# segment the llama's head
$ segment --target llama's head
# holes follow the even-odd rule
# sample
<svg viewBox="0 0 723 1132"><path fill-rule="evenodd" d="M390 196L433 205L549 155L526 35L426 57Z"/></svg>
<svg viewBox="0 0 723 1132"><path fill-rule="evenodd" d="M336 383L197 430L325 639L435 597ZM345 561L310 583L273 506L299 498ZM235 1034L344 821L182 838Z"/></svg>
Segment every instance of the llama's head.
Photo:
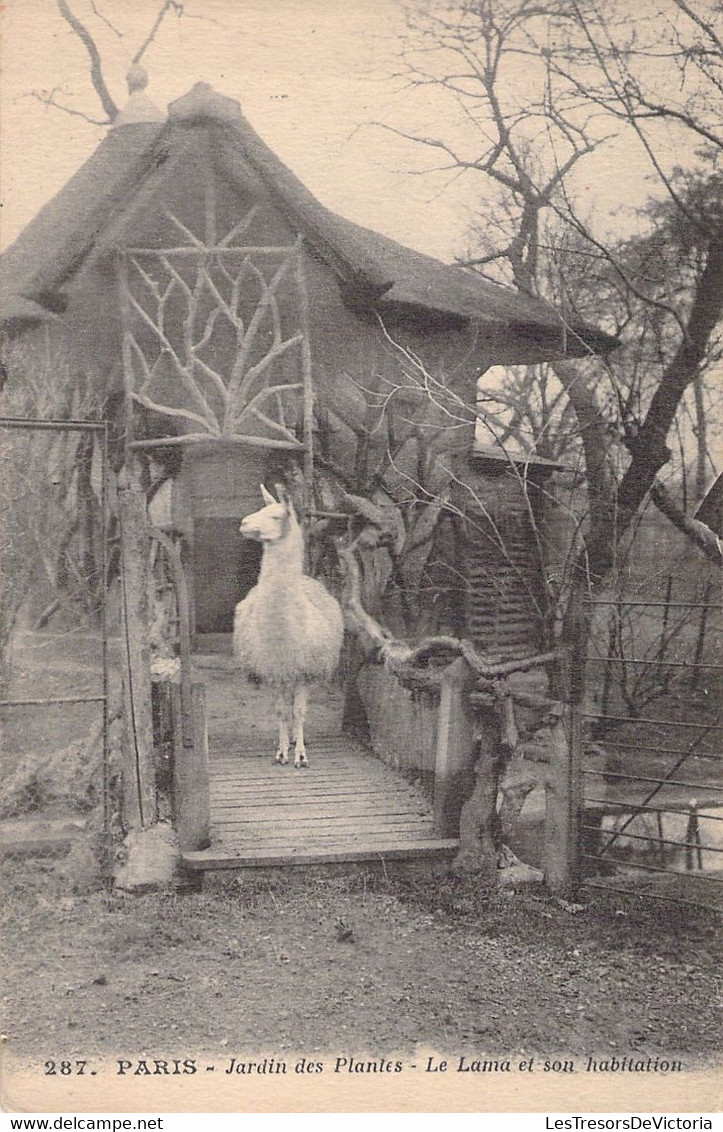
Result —
<svg viewBox="0 0 723 1132"><path fill-rule="evenodd" d="M243 537L267 543L276 543L287 537L292 530L298 530L298 522L293 505L284 488L280 485L276 485L278 500L274 498L262 483L261 491L266 507L244 518L239 529Z"/></svg>

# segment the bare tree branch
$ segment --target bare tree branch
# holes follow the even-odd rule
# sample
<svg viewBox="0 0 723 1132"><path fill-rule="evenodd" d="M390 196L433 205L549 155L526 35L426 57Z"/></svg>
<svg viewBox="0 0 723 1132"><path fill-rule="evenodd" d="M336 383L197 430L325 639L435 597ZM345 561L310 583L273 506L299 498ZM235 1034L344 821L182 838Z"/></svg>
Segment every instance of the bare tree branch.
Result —
<svg viewBox="0 0 723 1132"><path fill-rule="evenodd" d="M91 6L92 10L97 17L99 19L115 34L117 38L122 39L123 37L123 33L113 25L110 21L100 10L94 0L91 0Z"/></svg>
<svg viewBox="0 0 723 1132"><path fill-rule="evenodd" d="M684 336L677 350L665 370L652 398L649 410L634 442L628 445L631 451L632 461L620 484L619 505L625 515L632 515L644 498L660 468L667 462L670 454L665 441L686 388L695 380L709 340L723 314L723 230L712 238L704 271L696 288Z"/></svg>
<svg viewBox="0 0 723 1132"><path fill-rule="evenodd" d="M47 94L37 91L30 92L28 96L33 98L39 101L48 108L52 107L70 115L78 117L92 125L103 126L110 124L110 119L97 119L93 118L84 112L72 107L63 104L57 101L56 92L55 90Z"/></svg>
<svg viewBox="0 0 723 1132"><path fill-rule="evenodd" d="M93 86L110 121L114 121L118 114L119 110L108 88L103 74L101 57L95 41L87 29L71 10L66 0L56 0L57 6L61 15L84 45L90 58L90 73Z"/></svg>
<svg viewBox="0 0 723 1132"><path fill-rule="evenodd" d="M708 35L721 58L723 58L723 42L716 33L712 24L704 20L699 14L695 12L685 0L673 0L678 8L682 11Z"/></svg>
<svg viewBox="0 0 723 1132"><path fill-rule="evenodd" d="M183 14L184 10L184 5L182 0L164 0L162 5L146 38L135 53L131 61L136 64L140 62L147 50L152 44L161 25L165 17L169 10L175 11L179 16Z"/></svg>

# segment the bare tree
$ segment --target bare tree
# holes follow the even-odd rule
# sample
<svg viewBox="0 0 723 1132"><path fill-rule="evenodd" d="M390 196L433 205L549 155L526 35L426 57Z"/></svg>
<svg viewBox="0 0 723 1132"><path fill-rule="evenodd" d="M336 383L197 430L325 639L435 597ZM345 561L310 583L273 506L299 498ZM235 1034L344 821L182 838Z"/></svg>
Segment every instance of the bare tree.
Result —
<svg viewBox="0 0 723 1132"><path fill-rule="evenodd" d="M589 580L599 585L615 562L617 548L672 454L667 441L689 391L702 384L706 365L718 352L716 337L723 305L723 222L712 164L720 154L721 138L714 121L721 87L720 43L714 11L678 0L661 0L644 22L615 0L601 6L581 0L550 4L519 0L451 0L447 3L412 7L402 77L411 91L433 85L447 94L467 135L466 145L453 139L394 130L428 149L452 175L472 174L482 178L477 254L466 258L468 266L555 300L563 311L607 321L620 335L624 350L603 361L557 362L551 367L575 418L577 436L584 453L589 514L580 566ZM574 173L590 156L621 137L641 148L654 174L658 203L643 218L648 238L624 242L602 238L583 215L576 198ZM662 155L672 132L689 168L669 168ZM642 321L646 322L651 347L636 357ZM580 282L593 276L606 282L602 298ZM660 58L679 81L660 81ZM705 429L700 427L703 399L699 397L696 427L705 446ZM524 384L513 393L530 398Z"/></svg>
<svg viewBox="0 0 723 1132"><path fill-rule="evenodd" d="M111 124L117 117L120 109L111 91L106 75L106 66L99 44L99 32L109 33L117 43L124 39L124 34L103 11L100 0L90 0L90 10L88 17L80 16L67 0L55 0L58 12L85 49L88 57L88 75L95 97L99 102L104 117L95 117L83 107L76 107L60 101L57 87L49 92L33 91L32 95L47 106L83 119L93 125L102 126ZM169 14L174 14L179 18L185 15L183 0L161 0L148 32L131 56L130 61L134 66L139 64L155 41L164 21Z"/></svg>

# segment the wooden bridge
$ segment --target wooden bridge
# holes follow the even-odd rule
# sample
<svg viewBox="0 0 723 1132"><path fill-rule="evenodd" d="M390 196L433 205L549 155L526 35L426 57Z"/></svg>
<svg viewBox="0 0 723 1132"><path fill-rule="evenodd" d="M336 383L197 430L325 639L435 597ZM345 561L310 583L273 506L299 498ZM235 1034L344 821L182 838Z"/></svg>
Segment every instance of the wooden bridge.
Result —
<svg viewBox="0 0 723 1132"><path fill-rule="evenodd" d="M458 840L437 837L431 803L420 787L386 765L345 734L318 735L309 750L310 768L300 770L272 763L269 744L246 744L231 757L209 755L210 847L183 853L183 863L191 870L205 870L400 859L450 859L458 849Z"/></svg>
<svg viewBox="0 0 723 1132"><path fill-rule="evenodd" d="M188 675L155 686L170 715L173 746L171 794L161 808L172 814L183 866L188 873L270 867L317 866L362 862L414 862L419 869L488 868L491 844L480 832L487 810L497 801L485 784L493 780L494 741L499 726L494 715L476 715L458 672L451 672L428 701L417 702L381 667L369 670L377 678L365 684L365 694L376 706L371 748L341 730L342 702L317 705L317 727L309 739L309 768L299 770L274 763L273 703L262 704L242 681L231 658L195 655ZM557 785L551 820L544 823L555 833L554 844L561 844L569 804L563 781L568 769L559 735L553 771ZM546 866L550 874L557 861L546 846Z"/></svg>
<svg viewBox="0 0 723 1132"><path fill-rule="evenodd" d="M405 727L408 743L416 749L426 738L435 774L396 770L397 759L383 760L341 727L344 696L330 688L315 701L308 743L309 768L277 765L272 759L277 738L272 699L264 689L254 689L241 678L231 656L207 654L193 656L193 683L184 696L182 685L165 684L174 738L173 813L185 869L201 871L373 861L412 860L432 865L451 861L459 849L458 818L450 814L449 796L454 759L448 749L455 739L454 729L437 727L439 703L420 719L425 733ZM192 734L184 722L183 701L191 702ZM441 695L448 708L449 690Z"/></svg>
<svg viewBox="0 0 723 1132"><path fill-rule="evenodd" d="M489 688L481 710L468 691L480 675L462 655L447 665L423 698L415 697L381 665L368 665L358 674L357 691L364 706L375 755L340 730L340 720L322 728L310 748L311 768L302 772L273 764L270 710L255 711L241 685L225 636L221 647L192 653L188 594L179 546L165 533L148 525L144 493L130 488L119 494L124 534L121 546L124 576L133 582L124 588L124 715L132 724L133 742L124 747L123 808L127 829L143 831L171 817L183 865L190 871L404 859L469 869L490 868L495 860L489 818L496 803L495 778L500 736L498 713ZM554 831L559 860L548 864L550 882L562 886L569 871L571 810L562 719L556 716L554 818L545 824ZM170 626L171 643L164 635L151 662L147 595L152 575L157 588L156 621ZM484 681L543 666L552 658L549 654L493 665ZM144 876L144 839L138 839L136 876ZM432 787L431 796L416 783L419 778ZM538 707L548 701L525 694ZM225 707L217 690L226 684ZM207 667L228 671L212 677ZM266 735L257 730L263 717ZM209 746L208 721L214 727Z"/></svg>

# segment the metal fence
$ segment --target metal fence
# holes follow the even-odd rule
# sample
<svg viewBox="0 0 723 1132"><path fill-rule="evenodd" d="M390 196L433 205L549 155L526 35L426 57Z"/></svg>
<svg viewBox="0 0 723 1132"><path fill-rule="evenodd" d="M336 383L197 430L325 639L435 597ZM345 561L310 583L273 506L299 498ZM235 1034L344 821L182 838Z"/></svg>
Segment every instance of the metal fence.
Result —
<svg viewBox="0 0 723 1132"><path fill-rule="evenodd" d="M10 751L10 758L54 749L89 722L84 705L97 705L102 746L102 786L104 831L108 840L110 827L109 780L109 681L107 591L108 567L108 427L106 422L0 417L0 438L4 438L2 456L7 462L3 479L3 541L0 585L7 634L33 595L38 557L59 562L59 552L64 551L62 588L77 599L81 587L87 595L87 610L95 624L92 632L83 632L76 626L55 634L46 627L63 602L58 589L40 616L41 628L26 630L22 665L0 702L1 717L8 722L12 715L15 738L21 737L28 751ZM77 532L77 468L60 484L58 438L76 433L89 439L89 457L96 483L90 534L93 545L92 566L79 561L72 544ZM90 667L93 672L93 687L76 673ZM37 712L32 720L29 713L40 707L47 709L40 721Z"/></svg>
<svg viewBox="0 0 723 1132"><path fill-rule="evenodd" d="M670 575L662 600L592 599L585 604L593 628L587 660L581 829L581 870L584 885L719 910L723 903L723 792L720 737L721 605L714 601L714 582L703 576L699 591L678 598Z"/></svg>

